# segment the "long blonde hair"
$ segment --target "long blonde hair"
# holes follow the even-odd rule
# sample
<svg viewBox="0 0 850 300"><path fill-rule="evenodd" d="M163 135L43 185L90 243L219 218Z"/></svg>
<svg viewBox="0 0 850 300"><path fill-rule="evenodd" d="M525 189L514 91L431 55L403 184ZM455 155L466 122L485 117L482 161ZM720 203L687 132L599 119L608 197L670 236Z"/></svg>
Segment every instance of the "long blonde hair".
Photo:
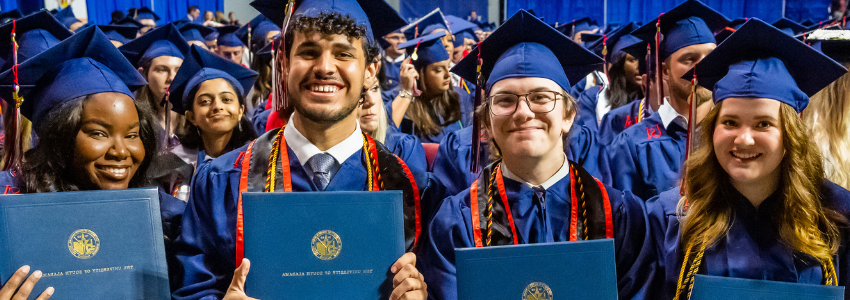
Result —
<svg viewBox="0 0 850 300"><path fill-rule="evenodd" d="M850 147L850 107L850 75L846 74L810 98L810 103L807 109L802 114L803 121L808 126L812 133L812 138L823 153L824 163L827 178L846 189L850 189L850 155L847 151ZM850 63L844 63L845 66L850 67Z"/></svg>
<svg viewBox="0 0 850 300"><path fill-rule="evenodd" d="M783 136L783 146L786 152L780 164L781 177L779 187L782 204L771 207L775 222L782 242L796 252L807 254L823 262L831 258L838 250L840 242L839 224L847 223L845 219L835 211L822 205L820 188L824 182L824 171L820 153L816 145L809 137L809 132L793 108L783 103L780 108L780 126ZM685 186L685 196L678 203L678 215L682 225L681 240L683 247L704 240L707 245L712 245L721 239L730 228L734 218L733 209L726 198L732 188L727 174L718 161L713 145L713 136L723 102L711 110L702 122L702 129L698 137L702 146L693 151L686 162L687 169L699 171L685 173Z"/></svg>

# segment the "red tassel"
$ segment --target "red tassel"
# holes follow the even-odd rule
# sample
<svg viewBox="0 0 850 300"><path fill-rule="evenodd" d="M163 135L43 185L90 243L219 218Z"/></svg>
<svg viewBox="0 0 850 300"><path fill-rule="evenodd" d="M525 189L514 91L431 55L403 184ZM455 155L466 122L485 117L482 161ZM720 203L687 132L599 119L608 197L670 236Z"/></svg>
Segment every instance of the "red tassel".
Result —
<svg viewBox="0 0 850 300"><path fill-rule="evenodd" d="M279 79L276 79L274 83L275 87L272 92L275 97L275 99L272 104L274 111L280 111L286 109L288 106L288 101L286 84L285 80L287 77L288 71L283 66L278 64L277 56L282 55L288 58L285 48L285 38L287 30L294 8L294 0L289 0L285 10L285 16L284 21L281 27L281 43L279 51L274 51L274 45L272 46L273 60L273 68L280 71L275 73Z"/></svg>
<svg viewBox="0 0 850 300"><path fill-rule="evenodd" d="M655 47L656 45L655 54L656 70L657 96L657 101L659 108L663 103L664 93L661 68L660 50L661 34L661 17L665 13L661 13L658 18L656 26Z"/></svg>
<svg viewBox="0 0 850 300"><path fill-rule="evenodd" d="M10 119L6 123L6 134L4 143L6 148L4 155L5 164L3 167L3 171L11 170L14 172L20 170L24 148L21 127L21 120L19 107L22 103L23 99L19 96L20 88L18 77L18 58L17 53L18 49L18 45L16 41L16 21L13 19L13 26L11 36L11 40L13 47L13 65L12 70L14 78L14 85L13 98L15 106L10 108Z"/></svg>
<svg viewBox="0 0 850 300"><path fill-rule="evenodd" d="M689 161L688 160L689 154L693 149L693 140L692 135L695 131L696 125L696 120L694 120L694 116L696 108L697 103L696 94L696 79L697 81L696 69L698 63L694 65L694 73L693 77L691 81L692 87L689 102L688 125L688 133L686 139L686 143L685 162ZM684 195L687 187L687 176L688 168L686 163L683 169L682 181L680 185L680 195Z"/></svg>
<svg viewBox="0 0 850 300"><path fill-rule="evenodd" d="M484 92L483 90L485 83L481 72L483 61L481 57L481 42L479 42L477 46L478 53L477 66L477 76L476 87L474 97L473 129L472 138L470 164L470 171L473 173L478 173L481 167L481 163L479 160L480 152L481 118L476 109L483 103Z"/></svg>
<svg viewBox="0 0 850 300"><path fill-rule="evenodd" d="M646 72L645 93L646 105L644 105L644 111L638 112L644 116L648 115L647 110L648 112L648 107L651 100L650 97L650 82L652 79L650 77L652 66L651 61L652 55L651 48L651 44L647 43L646 66Z"/></svg>

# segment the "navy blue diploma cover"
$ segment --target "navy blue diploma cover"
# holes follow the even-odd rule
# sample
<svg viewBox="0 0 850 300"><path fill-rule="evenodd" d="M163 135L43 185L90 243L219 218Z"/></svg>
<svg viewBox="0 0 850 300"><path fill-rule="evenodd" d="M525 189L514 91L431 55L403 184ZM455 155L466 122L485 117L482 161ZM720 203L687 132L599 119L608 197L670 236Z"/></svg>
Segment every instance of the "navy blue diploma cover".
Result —
<svg viewBox="0 0 850 300"><path fill-rule="evenodd" d="M49 286L55 287L55 292L51 299L169 299L170 293L162 230L158 191L154 189L130 189L124 190L48 193L29 194L0 197L0 267L0 281L5 283L15 271L25 264L31 266L31 271L40 270L44 273L28 299L34 299Z"/></svg>
<svg viewBox="0 0 850 300"><path fill-rule="evenodd" d="M485 247L481 248L455 248L457 273L458 299L470 300L499 299L545 300L554 299L606 299L613 300L618 299L613 239L585 241Z"/></svg>
<svg viewBox="0 0 850 300"><path fill-rule="evenodd" d="M731 300L792 300L805 299L838 300L844 299L844 287L806 284L748 279L702 275L697 274L695 279L690 300L716 299Z"/></svg>
<svg viewBox="0 0 850 300"><path fill-rule="evenodd" d="M251 260L251 269L246 282L247 295L261 299L387 299L393 287L389 270L393 263L404 254L402 191L377 191L372 192L305 192L283 193L243 193L244 245L244 256Z"/></svg>

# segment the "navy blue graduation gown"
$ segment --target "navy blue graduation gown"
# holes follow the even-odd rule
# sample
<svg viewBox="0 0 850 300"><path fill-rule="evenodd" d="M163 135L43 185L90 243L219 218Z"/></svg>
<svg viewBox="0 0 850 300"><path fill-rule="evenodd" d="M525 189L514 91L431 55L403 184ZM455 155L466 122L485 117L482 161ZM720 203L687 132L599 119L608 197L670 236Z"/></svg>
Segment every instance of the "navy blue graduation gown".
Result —
<svg viewBox="0 0 850 300"><path fill-rule="evenodd" d="M583 125L595 132L598 132L598 123L596 114L596 110L598 95L603 87L598 85L586 90L576 98L577 106L577 111L575 119L575 124L579 125Z"/></svg>
<svg viewBox="0 0 850 300"><path fill-rule="evenodd" d="M678 184L680 170L683 163L686 149L687 129L672 121L666 130L658 113L623 131L608 145L604 147L600 154L600 169L603 182L611 185L617 189L630 192L643 199L648 199L663 191L669 190Z"/></svg>
<svg viewBox="0 0 850 300"><path fill-rule="evenodd" d="M578 99L581 94L585 92L585 90L587 83L587 76L585 76L577 83L572 86L569 92L569 93L574 99Z"/></svg>
<svg viewBox="0 0 850 300"><path fill-rule="evenodd" d="M631 102L623 106L613 109L604 115L600 122L598 132L598 143L603 146L610 144L616 136L627 128L639 122L637 121L640 111L640 106L641 100L639 99Z"/></svg>
<svg viewBox="0 0 850 300"><path fill-rule="evenodd" d="M766 213L768 206L783 204L777 194L771 195L757 209L742 195L735 188L729 188L726 197L733 210L734 220L727 234L714 245L706 248L698 274L752 279L791 282L820 285L823 279L823 270L821 264L812 257L794 252L779 240L777 229L770 220L771 216ZM674 295L683 259L679 235L680 225L676 210L681 196L677 187L649 200L646 204L650 231L657 249L659 268L654 284L658 287L652 290L658 293L649 299L671 299ZM831 182L825 181L820 190L824 206L832 209L846 217L850 217L850 192ZM850 278L850 254L847 250L849 229L843 227L841 246L833 260L838 278L838 285L845 286ZM850 290L845 290L845 298L850 298Z"/></svg>
<svg viewBox="0 0 850 300"><path fill-rule="evenodd" d="M467 93L462 87L454 87L454 91L458 93L461 113L461 119L458 121L447 125L443 127L441 132L436 135L421 134L416 127L414 128L412 121L406 118L402 122L399 126L404 133L415 135L424 143L439 143L447 134L470 126L473 120L474 105L472 93ZM387 106L388 115L392 117L392 102Z"/></svg>
<svg viewBox="0 0 850 300"><path fill-rule="evenodd" d="M457 299L457 287L454 248L475 247L471 217L469 188L456 195L445 199L429 225L429 233L424 238L418 254L419 259L423 261L423 267L419 269L424 276L428 286L430 299ZM619 292L621 299L641 298L650 292L647 278L652 278L655 271L654 257L654 246L649 239L643 205L642 201L633 197L629 192L624 193L611 188L607 188L612 209ZM540 209L533 199L533 191L525 184L504 177L507 197L514 219L520 244L526 244L569 241L569 219L571 200L569 193L569 177L567 176L546 190L543 221L546 225L535 224Z"/></svg>
<svg viewBox="0 0 850 300"><path fill-rule="evenodd" d="M174 299L222 299L231 281L235 267L235 251L236 215L241 169L240 160L248 145L223 155L200 167L195 173L190 196L183 219L181 236L177 243L177 257L183 267L183 278L179 288L173 294ZM362 149L341 163L340 168L327 186L325 191L365 191L367 174L361 162ZM423 220L427 222L442 198L446 196L443 187L427 174L411 168L422 198L421 203ZM292 150L287 146L293 191L319 191L312 181Z"/></svg>
<svg viewBox="0 0 850 300"><path fill-rule="evenodd" d="M403 61L396 62L392 63L389 62L384 59L381 64L385 75L386 76L387 84L390 89L395 89L400 83L400 68Z"/></svg>
<svg viewBox="0 0 850 300"><path fill-rule="evenodd" d="M402 133L395 130L391 131L387 131L384 143L389 150L403 160L407 164L409 168L414 168L423 172L427 172L427 162L423 146L418 138L412 135Z"/></svg>
<svg viewBox="0 0 850 300"><path fill-rule="evenodd" d="M467 127L449 134L441 141L435 158L432 172L436 178L440 180L452 196L469 187L479 174L469 172L472 142L472 127ZM599 147L594 133L584 126L574 125L570 132L569 144L565 144L565 152L569 160L576 162L592 175L596 177L600 175L598 164ZM479 160L482 167L489 163L489 144L485 141L480 144Z"/></svg>
<svg viewBox="0 0 850 300"><path fill-rule="evenodd" d="M254 127L255 131L259 136L266 132L266 128L269 116L272 111L271 109L265 109L265 104L262 104L262 106L256 108L252 117L252 123Z"/></svg>

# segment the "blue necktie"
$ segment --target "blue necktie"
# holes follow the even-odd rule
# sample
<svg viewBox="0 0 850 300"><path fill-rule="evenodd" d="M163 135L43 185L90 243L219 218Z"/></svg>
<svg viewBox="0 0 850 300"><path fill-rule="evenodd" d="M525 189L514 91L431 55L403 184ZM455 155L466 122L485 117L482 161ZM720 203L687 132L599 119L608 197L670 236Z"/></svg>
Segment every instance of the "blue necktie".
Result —
<svg viewBox="0 0 850 300"><path fill-rule="evenodd" d="M308 159L308 163L313 171L313 176L312 181L320 190L324 190L327 186L331 178L330 172L335 163L335 159L332 155L325 153L319 153Z"/></svg>
<svg viewBox="0 0 850 300"><path fill-rule="evenodd" d="M532 202L537 206L537 215L532 225L529 238L530 243L554 242L552 235L548 231L546 211L545 194L545 189L541 186L536 186L532 188L533 192Z"/></svg>

